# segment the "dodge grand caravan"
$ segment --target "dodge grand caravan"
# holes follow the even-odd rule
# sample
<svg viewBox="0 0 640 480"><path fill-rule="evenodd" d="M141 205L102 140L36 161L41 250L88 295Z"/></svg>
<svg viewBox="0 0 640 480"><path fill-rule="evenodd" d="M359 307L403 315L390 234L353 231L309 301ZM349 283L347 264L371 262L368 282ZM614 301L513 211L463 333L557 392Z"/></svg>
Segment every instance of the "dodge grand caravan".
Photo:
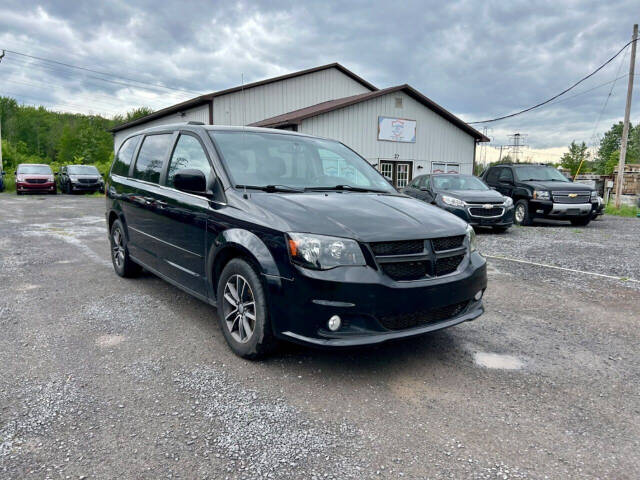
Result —
<svg viewBox="0 0 640 480"><path fill-rule="evenodd" d="M241 357L254 358L270 350L279 339L320 346L347 346L367 344L421 334L477 318L483 313L482 296L487 284L485 259L476 251L474 230L454 215L400 193L364 159L339 142L280 130L183 124L150 128L125 139L115 156L106 187L108 228L114 269L119 276L135 276L142 267L200 299L217 307L220 326L232 350Z"/></svg>

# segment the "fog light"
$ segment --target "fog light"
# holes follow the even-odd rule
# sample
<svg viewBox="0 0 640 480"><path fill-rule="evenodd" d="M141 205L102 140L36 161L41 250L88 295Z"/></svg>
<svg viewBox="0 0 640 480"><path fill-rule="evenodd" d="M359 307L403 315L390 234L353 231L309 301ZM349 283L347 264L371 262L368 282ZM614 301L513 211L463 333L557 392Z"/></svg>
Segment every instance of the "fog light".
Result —
<svg viewBox="0 0 640 480"><path fill-rule="evenodd" d="M481 290L476 293L474 297L475 300L478 301L482 298L483 294L483 291Z"/></svg>
<svg viewBox="0 0 640 480"><path fill-rule="evenodd" d="M328 325L329 330L334 331L336 331L340 328L341 324L341 318L337 315L333 315L329 320L327 325Z"/></svg>

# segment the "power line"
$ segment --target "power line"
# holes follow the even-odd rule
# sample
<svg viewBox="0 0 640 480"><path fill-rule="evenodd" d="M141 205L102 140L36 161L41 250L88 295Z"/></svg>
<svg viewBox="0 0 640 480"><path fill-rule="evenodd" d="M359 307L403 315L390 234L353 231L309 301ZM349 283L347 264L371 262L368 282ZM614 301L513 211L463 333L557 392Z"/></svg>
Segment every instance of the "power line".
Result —
<svg viewBox="0 0 640 480"><path fill-rule="evenodd" d="M558 94L546 100L535 105L514 113L491 119L481 121L467 122L471 124L488 123L514 117L535 109L551 102L574 88L586 80L594 75L611 62L630 45L636 41L635 39L625 44L617 53L589 74L578 81Z"/></svg>
<svg viewBox="0 0 640 480"><path fill-rule="evenodd" d="M93 73L105 76L116 78L130 82L133 82L154 87L155 88L163 88L169 90L178 91L200 95L203 93L192 90L169 87L159 84L154 84L106 72L95 70L80 66L45 58L7 49L6 52L28 58L73 69L75 69Z"/></svg>
<svg viewBox="0 0 640 480"><path fill-rule="evenodd" d="M154 91L154 93L159 94L158 88L167 88L158 86L152 88L118 81L91 75L84 74L84 78L93 79L112 84L118 85L150 91ZM55 65L43 64L35 64L26 59L13 58L12 61L18 60L18 63L32 67L48 69L52 70L57 73L67 72L59 69L59 67ZM164 95L187 95L183 92L160 92ZM67 79L72 77L66 76ZM188 96L191 97L190 93Z"/></svg>

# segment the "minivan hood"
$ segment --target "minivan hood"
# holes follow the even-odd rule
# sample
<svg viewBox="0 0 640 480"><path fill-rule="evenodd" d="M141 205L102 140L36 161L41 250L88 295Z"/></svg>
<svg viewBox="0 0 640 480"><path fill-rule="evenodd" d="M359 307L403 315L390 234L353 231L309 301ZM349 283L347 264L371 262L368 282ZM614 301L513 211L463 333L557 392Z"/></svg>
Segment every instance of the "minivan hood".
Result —
<svg viewBox="0 0 640 480"><path fill-rule="evenodd" d="M572 182L550 181L528 181L524 182L521 182L531 186L539 190L564 191L590 191L594 190L589 186L584 184Z"/></svg>
<svg viewBox="0 0 640 480"><path fill-rule="evenodd" d="M252 193L249 198L253 208L261 209L261 214L254 212L269 221L268 226L286 231L312 233L352 238L367 242L374 241L416 239L465 234L467 224L456 216L438 208L404 195L349 192L310 192L308 193Z"/></svg>
<svg viewBox="0 0 640 480"><path fill-rule="evenodd" d="M439 194L451 196L467 202L476 203L487 203L504 202L504 196L497 191L489 189L490 190L454 190L438 191Z"/></svg>

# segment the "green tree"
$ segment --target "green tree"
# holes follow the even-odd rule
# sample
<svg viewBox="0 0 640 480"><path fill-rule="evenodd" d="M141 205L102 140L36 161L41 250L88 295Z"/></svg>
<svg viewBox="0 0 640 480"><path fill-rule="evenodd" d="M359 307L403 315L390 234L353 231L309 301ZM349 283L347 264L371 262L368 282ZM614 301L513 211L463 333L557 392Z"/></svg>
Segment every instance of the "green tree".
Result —
<svg viewBox="0 0 640 480"><path fill-rule="evenodd" d="M586 171L584 163L588 161L590 156L587 150L587 145L583 142L578 144L574 141L572 141L569 147L569 151L563 154L561 158L561 164L563 168L569 169L573 177L576 173L581 164L582 164L581 172Z"/></svg>
<svg viewBox="0 0 640 480"><path fill-rule="evenodd" d="M604 135L601 139L595 163L595 170L600 174L609 174L613 171L611 166L613 157L619 158L619 153L621 146L621 142L623 127L623 123L619 122L611 127ZM640 125L634 126L630 124L627 147L626 163L632 163L637 162L640 157Z"/></svg>

